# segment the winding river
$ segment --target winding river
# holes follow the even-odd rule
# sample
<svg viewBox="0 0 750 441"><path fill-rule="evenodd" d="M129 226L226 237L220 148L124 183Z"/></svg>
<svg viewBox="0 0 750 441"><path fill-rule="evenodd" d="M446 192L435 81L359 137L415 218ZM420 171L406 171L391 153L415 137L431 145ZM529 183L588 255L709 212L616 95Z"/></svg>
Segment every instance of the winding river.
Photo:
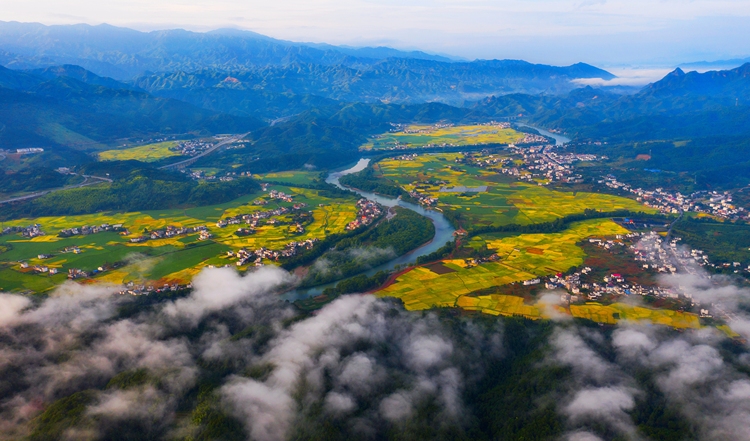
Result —
<svg viewBox="0 0 750 441"><path fill-rule="evenodd" d="M417 258L434 252L453 239L453 234L455 230L441 212L436 210L428 210L418 205L400 200L343 186L338 180L343 176L364 170L372 160L368 158L362 158L353 166L342 171L332 172L325 181L342 189L354 191L362 197L375 201L386 207L392 207L399 206L416 212L430 219L435 227L435 235L431 241L405 254L362 273L370 277L380 271L389 271L400 265L404 266L416 262ZM295 289L282 294L282 298L291 302L319 295L328 287L334 287L339 281L306 289ZM557 145L562 145L570 141L568 138L545 130L523 124L518 124L535 129L542 135L555 139Z"/></svg>

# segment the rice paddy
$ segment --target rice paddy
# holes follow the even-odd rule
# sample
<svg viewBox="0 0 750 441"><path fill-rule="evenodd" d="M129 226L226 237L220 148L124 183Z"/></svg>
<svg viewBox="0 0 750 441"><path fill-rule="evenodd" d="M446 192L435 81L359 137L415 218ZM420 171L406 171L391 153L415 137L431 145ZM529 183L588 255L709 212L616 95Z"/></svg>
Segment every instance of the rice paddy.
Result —
<svg viewBox="0 0 750 441"><path fill-rule="evenodd" d="M151 144L124 149L109 150L99 153L99 159L103 161L126 160L136 160L144 162L154 162L169 157L180 156L179 152L169 149L176 146L180 143L174 140L166 142Z"/></svg>
<svg viewBox="0 0 750 441"><path fill-rule="evenodd" d="M509 144L518 142L524 138L524 134L509 128L504 128L498 125L464 125L443 127L439 126L411 125L398 132L391 132L373 137L360 149L367 150L374 150L400 148L412 148L432 146L458 146L492 144Z"/></svg>

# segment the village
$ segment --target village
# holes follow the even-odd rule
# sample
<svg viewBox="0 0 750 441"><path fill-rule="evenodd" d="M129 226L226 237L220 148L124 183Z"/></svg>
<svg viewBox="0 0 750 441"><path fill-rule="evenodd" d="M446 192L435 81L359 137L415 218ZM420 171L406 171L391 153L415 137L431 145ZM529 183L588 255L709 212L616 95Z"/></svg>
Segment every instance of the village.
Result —
<svg viewBox="0 0 750 441"><path fill-rule="evenodd" d="M637 200L666 214L676 214L684 212L690 212L703 213L731 221L741 220L750 221L750 212L744 208L734 204L731 192L699 191L686 196L678 192L670 192L660 188L653 190L645 190L641 188L634 188L628 184L620 182L613 175L607 175L597 182L615 190L627 192L635 195Z"/></svg>
<svg viewBox="0 0 750 441"><path fill-rule="evenodd" d="M112 225L108 224L104 224L96 226L90 226L86 225L79 227L75 227L61 230L57 235L64 238L81 235L83 236L105 232L109 232L113 231L128 234L127 230L123 228L123 224L116 224Z"/></svg>
<svg viewBox="0 0 750 441"><path fill-rule="evenodd" d="M373 201L363 198L358 200L356 204L358 211L356 219L348 224L347 223L346 230L349 231L355 230L370 225L383 214L383 207L379 204Z"/></svg>
<svg viewBox="0 0 750 441"><path fill-rule="evenodd" d="M15 234L19 233L25 238L32 238L41 236L45 236L46 234L42 229L42 225L38 224L35 224L24 227L15 226L5 227L4 226L0 232L0 235Z"/></svg>

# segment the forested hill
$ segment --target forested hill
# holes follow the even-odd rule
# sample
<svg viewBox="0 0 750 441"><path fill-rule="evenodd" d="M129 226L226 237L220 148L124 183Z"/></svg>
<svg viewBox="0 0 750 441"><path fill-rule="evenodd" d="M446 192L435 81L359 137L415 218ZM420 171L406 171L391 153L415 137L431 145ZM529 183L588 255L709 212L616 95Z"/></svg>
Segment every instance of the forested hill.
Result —
<svg viewBox="0 0 750 441"><path fill-rule="evenodd" d="M3 148L44 147L53 150L57 147L90 150L122 138L185 133L189 132L202 134L247 132L265 125L261 121L248 117L232 116L204 109L176 100L156 97L111 79L99 77L74 65L37 72L19 72L0 67L0 144Z"/></svg>
<svg viewBox="0 0 750 441"><path fill-rule="evenodd" d="M252 143L252 154L229 150L202 159L195 165L211 167L227 163L242 164L256 172L301 168L306 165L324 169L331 169L355 160L361 156L358 149L372 135L388 131L393 127L390 123L435 123L443 121L460 122L466 118L469 110L436 103L408 105L353 103L338 103L304 112L287 121L257 130L249 136Z"/></svg>
<svg viewBox="0 0 750 441"><path fill-rule="evenodd" d="M566 67L539 65L516 60L503 60L448 63L414 59L387 59L365 67L357 68L344 65L324 65L308 63L294 63L282 66L252 66L240 70L220 71L211 69L194 72L155 73L135 79L135 85L156 95L184 99L197 104L207 105L217 111L228 112L247 109L241 105L243 98L257 94L260 89L265 93L281 94L312 95L343 101L416 103L437 101L460 106L467 101L475 101L490 95L518 92L537 93L554 93L567 92L576 87L571 81L577 78L614 78L607 72L582 63Z"/></svg>

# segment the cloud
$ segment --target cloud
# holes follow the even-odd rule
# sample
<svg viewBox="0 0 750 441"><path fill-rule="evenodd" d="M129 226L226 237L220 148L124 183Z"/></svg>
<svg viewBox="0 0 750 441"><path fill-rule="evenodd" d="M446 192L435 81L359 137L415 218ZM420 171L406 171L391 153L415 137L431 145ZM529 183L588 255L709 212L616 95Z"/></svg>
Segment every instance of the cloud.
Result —
<svg viewBox="0 0 750 441"><path fill-rule="evenodd" d="M31 305L31 301L27 298L22 296L0 293L0 327L15 324L21 312L22 311Z"/></svg>
<svg viewBox="0 0 750 441"><path fill-rule="evenodd" d="M166 315L180 319L184 318L193 326L210 313L221 310L238 303L266 295L268 291L284 284L291 283L294 279L289 273L273 266L265 266L245 277L241 277L236 271L230 268L211 269L202 272L193 280L194 291L190 296L166 305L163 310Z"/></svg>

